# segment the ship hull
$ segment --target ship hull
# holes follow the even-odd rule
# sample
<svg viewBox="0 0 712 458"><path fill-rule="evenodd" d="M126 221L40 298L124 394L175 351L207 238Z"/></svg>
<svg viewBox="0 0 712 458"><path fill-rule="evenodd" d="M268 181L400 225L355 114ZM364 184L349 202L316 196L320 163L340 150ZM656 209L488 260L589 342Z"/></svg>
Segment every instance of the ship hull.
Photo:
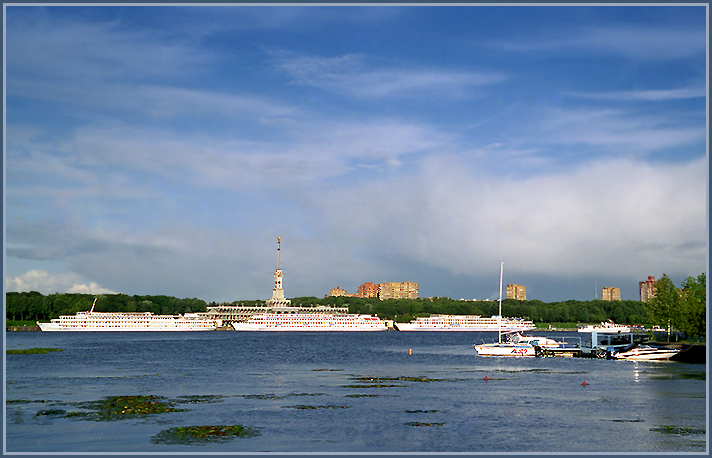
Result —
<svg viewBox="0 0 712 458"><path fill-rule="evenodd" d="M479 356L495 356L518 357L532 357L536 356L535 348L530 345L521 345L504 343L502 344L491 344L475 345L474 347Z"/></svg>

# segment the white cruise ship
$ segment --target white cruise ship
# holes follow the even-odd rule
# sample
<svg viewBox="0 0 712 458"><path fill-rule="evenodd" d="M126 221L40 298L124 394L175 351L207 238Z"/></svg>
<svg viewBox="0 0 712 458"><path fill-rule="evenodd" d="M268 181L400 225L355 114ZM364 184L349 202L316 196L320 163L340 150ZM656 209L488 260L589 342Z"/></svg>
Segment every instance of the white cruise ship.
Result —
<svg viewBox="0 0 712 458"><path fill-rule="evenodd" d="M93 312L94 306L94 304L89 312L79 312L72 316L62 316L47 323L37 323L42 331L212 331L217 329L216 321L207 319L197 314L171 315L155 315L151 312Z"/></svg>
<svg viewBox="0 0 712 458"><path fill-rule="evenodd" d="M396 327L401 331L494 331L509 332L518 331L522 332L537 329L532 321L526 320L519 318L509 318L497 316L485 317L470 315L433 315L429 317L418 317L408 323L396 323Z"/></svg>
<svg viewBox="0 0 712 458"><path fill-rule="evenodd" d="M590 325L583 327L578 328L578 332L582 333L586 333L597 332L601 334L610 334L627 333L631 332L631 327L624 325L616 324L609 320L606 322L602 322L601 325Z"/></svg>
<svg viewBox="0 0 712 458"><path fill-rule="evenodd" d="M367 315L345 314L301 313L287 313L283 314L269 313L255 314L245 321L232 323L233 328L237 331L386 331L387 327L384 321L375 316Z"/></svg>

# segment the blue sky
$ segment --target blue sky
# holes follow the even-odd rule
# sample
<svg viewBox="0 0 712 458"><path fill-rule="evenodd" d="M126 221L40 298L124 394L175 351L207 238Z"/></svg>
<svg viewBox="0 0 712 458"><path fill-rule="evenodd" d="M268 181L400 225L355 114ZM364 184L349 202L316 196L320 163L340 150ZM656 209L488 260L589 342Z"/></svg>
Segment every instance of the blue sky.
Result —
<svg viewBox="0 0 712 458"><path fill-rule="evenodd" d="M353 294L362 282L416 281L422 296L490 299L498 296L499 263L505 261L505 282L526 285L529 300L592 300L603 286L621 287L622 299L639 299L638 282L665 273L676 281L707 271L707 9L700 6L231 6L6 6L5 269L7 291L158 294L218 301L271 298L277 236L281 236L285 296L323 296L338 285Z"/></svg>

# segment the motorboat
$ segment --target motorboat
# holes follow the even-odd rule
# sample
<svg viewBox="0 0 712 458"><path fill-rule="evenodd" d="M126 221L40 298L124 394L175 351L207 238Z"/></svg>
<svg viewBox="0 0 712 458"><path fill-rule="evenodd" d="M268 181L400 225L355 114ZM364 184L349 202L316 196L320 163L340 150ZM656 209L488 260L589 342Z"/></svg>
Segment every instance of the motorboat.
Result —
<svg viewBox="0 0 712 458"><path fill-rule="evenodd" d="M613 359L639 361L654 361L667 360L681 351L673 348L643 344L633 344L612 354Z"/></svg>

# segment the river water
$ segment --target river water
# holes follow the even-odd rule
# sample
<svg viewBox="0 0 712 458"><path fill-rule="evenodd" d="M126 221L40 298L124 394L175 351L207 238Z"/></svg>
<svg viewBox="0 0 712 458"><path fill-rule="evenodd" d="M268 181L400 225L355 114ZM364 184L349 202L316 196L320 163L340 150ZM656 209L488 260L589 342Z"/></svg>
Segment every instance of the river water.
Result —
<svg viewBox="0 0 712 458"><path fill-rule="evenodd" d="M471 345L492 335L464 332L277 332L225 332L109 333L70 333L6 332L6 349L53 347L64 351L45 354L6 355L6 452L161 452L165 453L252 452L515 452L708 452L706 366L673 362L637 362L574 358L488 358L478 356ZM179 404L183 411L105 421L41 414L53 409L68 412L80 409L81 403L122 395L152 395L174 400L198 399L211 401ZM255 428L260 434L219 442L173 444L156 441L162 431L180 426L235 425ZM577 333L532 333L559 338Z"/></svg>

